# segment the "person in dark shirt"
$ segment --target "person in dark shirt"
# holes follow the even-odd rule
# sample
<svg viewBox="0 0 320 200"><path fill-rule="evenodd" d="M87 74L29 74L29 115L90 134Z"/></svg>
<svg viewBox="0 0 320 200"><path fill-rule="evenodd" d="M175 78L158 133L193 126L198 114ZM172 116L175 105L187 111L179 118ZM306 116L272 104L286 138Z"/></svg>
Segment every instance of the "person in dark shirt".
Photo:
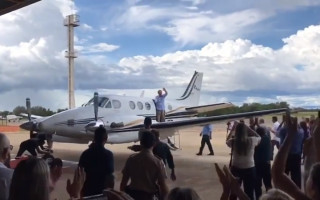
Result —
<svg viewBox="0 0 320 200"><path fill-rule="evenodd" d="M304 134L302 129L298 127L297 129L297 133L294 138L287 160L286 171L285 169L286 175L290 173L291 179L300 189L301 187L301 162L302 148L301 148L303 144ZM279 132L280 142L280 146L282 146L286 137L287 133L287 128L286 126L282 128L281 128Z"/></svg>
<svg viewBox="0 0 320 200"><path fill-rule="evenodd" d="M22 142L20 145L18 152L16 156L16 158L21 157L22 154L26 151L28 151L31 155L36 156L37 156L37 152L41 154L48 154L49 152L43 146L45 142L42 138L32 138Z"/></svg>
<svg viewBox="0 0 320 200"><path fill-rule="evenodd" d="M156 141L155 145L153 148L153 154L162 159L166 166L168 163L168 165L171 170L171 180L175 181L176 179L175 171L174 168L175 168L174 164L173 157L169 148L167 144L163 142L160 141L160 138L159 131L155 130L151 130L151 133L155 135Z"/></svg>
<svg viewBox="0 0 320 200"><path fill-rule="evenodd" d="M255 130L260 136L261 137L261 141L259 145L255 147L254 157L256 172L256 178L255 193L257 200L262 194L262 188L261 190L262 184L262 180L263 180L266 190L267 191L272 188L271 179L271 166L270 162L271 146L271 142L270 138L266 133L266 129L263 127L259 127Z"/></svg>
<svg viewBox="0 0 320 200"><path fill-rule="evenodd" d="M83 187L81 192L83 196L89 196L93 195L102 194L103 190L107 188L114 188L114 175L113 177L114 169L114 160L113 153L105 148L104 145L106 144L108 137L107 130L101 126L95 130L94 139L93 143L89 147L88 149L83 152L80 158L79 162L79 166L84 168L86 175L86 179Z"/></svg>

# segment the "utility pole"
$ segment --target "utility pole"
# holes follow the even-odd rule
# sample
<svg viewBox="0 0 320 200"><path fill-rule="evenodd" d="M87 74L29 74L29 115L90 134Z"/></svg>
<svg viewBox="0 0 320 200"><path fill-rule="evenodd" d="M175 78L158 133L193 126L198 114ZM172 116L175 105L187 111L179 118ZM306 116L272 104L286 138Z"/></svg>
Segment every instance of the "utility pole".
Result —
<svg viewBox="0 0 320 200"><path fill-rule="evenodd" d="M75 107L75 103L74 86L74 60L77 56L75 51L74 50L74 28L78 26L79 26L79 16L75 14L73 14L66 16L66 18L64 20L64 26L66 26L68 30L68 49L65 53L65 57L68 58L69 73L68 76L68 83L69 101L69 109L71 109Z"/></svg>

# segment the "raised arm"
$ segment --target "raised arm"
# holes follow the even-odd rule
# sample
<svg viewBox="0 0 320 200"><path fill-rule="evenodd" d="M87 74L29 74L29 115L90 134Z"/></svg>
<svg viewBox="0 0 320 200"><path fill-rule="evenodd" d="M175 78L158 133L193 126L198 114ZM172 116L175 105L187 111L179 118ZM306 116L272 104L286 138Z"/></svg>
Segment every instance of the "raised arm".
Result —
<svg viewBox="0 0 320 200"><path fill-rule="evenodd" d="M286 163L291 146L297 133L297 118L291 119L290 114L288 111L286 118L287 130L287 135L282 146L281 147L275 158L272 168L272 177L274 184L275 188L281 189L282 190L287 193L295 199L304 200L309 200L309 199L296 185L285 173Z"/></svg>
<svg viewBox="0 0 320 200"><path fill-rule="evenodd" d="M167 90L164 88L163 87L163 91L165 91L165 96L169 95L168 94Z"/></svg>

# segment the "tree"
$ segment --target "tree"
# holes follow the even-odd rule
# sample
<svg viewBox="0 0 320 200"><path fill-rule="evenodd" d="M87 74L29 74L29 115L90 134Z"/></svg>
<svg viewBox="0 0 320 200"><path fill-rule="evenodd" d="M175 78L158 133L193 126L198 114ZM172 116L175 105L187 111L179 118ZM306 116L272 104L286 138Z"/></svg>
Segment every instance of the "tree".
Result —
<svg viewBox="0 0 320 200"><path fill-rule="evenodd" d="M5 117L9 114L11 113L8 111L2 111L1 113L0 111L0 116Z"/></svg>
<svg viewBox="0 0 320 200"><path fill-rule="evenodd" d="M49 116L54 114L54 112L49 109L47 109L41 106L35 106L31 108L31 114L35 115L44 116Z"/></svg>
<svg viewBox="0 0 320 200"><path fill-rule="evenodd" d="M58 113L68 110L68 108L64 108L66 109L58 109L57 112Z"/></svg>
<svg viewBox="0 0 320 200"><path fill-rule="evenodd" d="M23 106L18 106L13 109L13 113L16 115L20 115L22 113L27 113L27 109Z"/></svg>

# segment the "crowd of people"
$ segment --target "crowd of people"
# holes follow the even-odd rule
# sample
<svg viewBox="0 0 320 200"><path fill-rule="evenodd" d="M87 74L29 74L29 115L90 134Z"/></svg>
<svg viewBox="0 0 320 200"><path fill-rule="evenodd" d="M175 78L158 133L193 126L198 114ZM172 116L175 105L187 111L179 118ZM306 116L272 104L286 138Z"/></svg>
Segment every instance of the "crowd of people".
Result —
<svg viewBox="0 0 320 200"><path fill-rule="evenodd" d="M234 121L226 142L231 150L230 165L221 167L215 163L215 168L223 189L220 199L225 200L230 199L253 200L257 199L266 200L287 200L291 199L306 200L320 200L320 120L314 118L298 122L297 118L292 117L287 113L280 124L276 116L272 118L273 126L268 128L262 119L250 119L247 126L244 121ZM168 146L159 140L160 136L158 131L152 129L151 118L145 118L145 128L139 132L140 144L130 147L135 153L128 158L122 170L122 178L119 191L114 190L115 185L114 174L114 160L113 153L104 147L108 139L107 130L103 127L96 128L92 144L81 154L77 168L74 173L73 181L68 180L66 189L71 199L75 199L98 195L104 195L105 199L144 200L197 200L201 199L195 190L191 188L175 188L170 191L167 182L168 176L166 170L166 164L171 170L170 177L172 181L176 180L174 161ZM42 158L32 157L21 160L14 170L10 167L10 158L12 147L9 140L5 134L0 133L0 200L27 200L32 199L49 200L57 182L61 176L63 163L60 159L47 154ZM212 128L206 127L202 132L203 141L199 152L200 156L206 142L212 155L213 153L212 147L207 142L211 137ZM29 150L30 145L33 150L44 144L32 141L20 145L19 156L25 150ZM302 163L305 170L303 176L301 172ZM263 192L262 183L264 184L266 192ZM278 152L274 153L276 147Z"/></svg>

